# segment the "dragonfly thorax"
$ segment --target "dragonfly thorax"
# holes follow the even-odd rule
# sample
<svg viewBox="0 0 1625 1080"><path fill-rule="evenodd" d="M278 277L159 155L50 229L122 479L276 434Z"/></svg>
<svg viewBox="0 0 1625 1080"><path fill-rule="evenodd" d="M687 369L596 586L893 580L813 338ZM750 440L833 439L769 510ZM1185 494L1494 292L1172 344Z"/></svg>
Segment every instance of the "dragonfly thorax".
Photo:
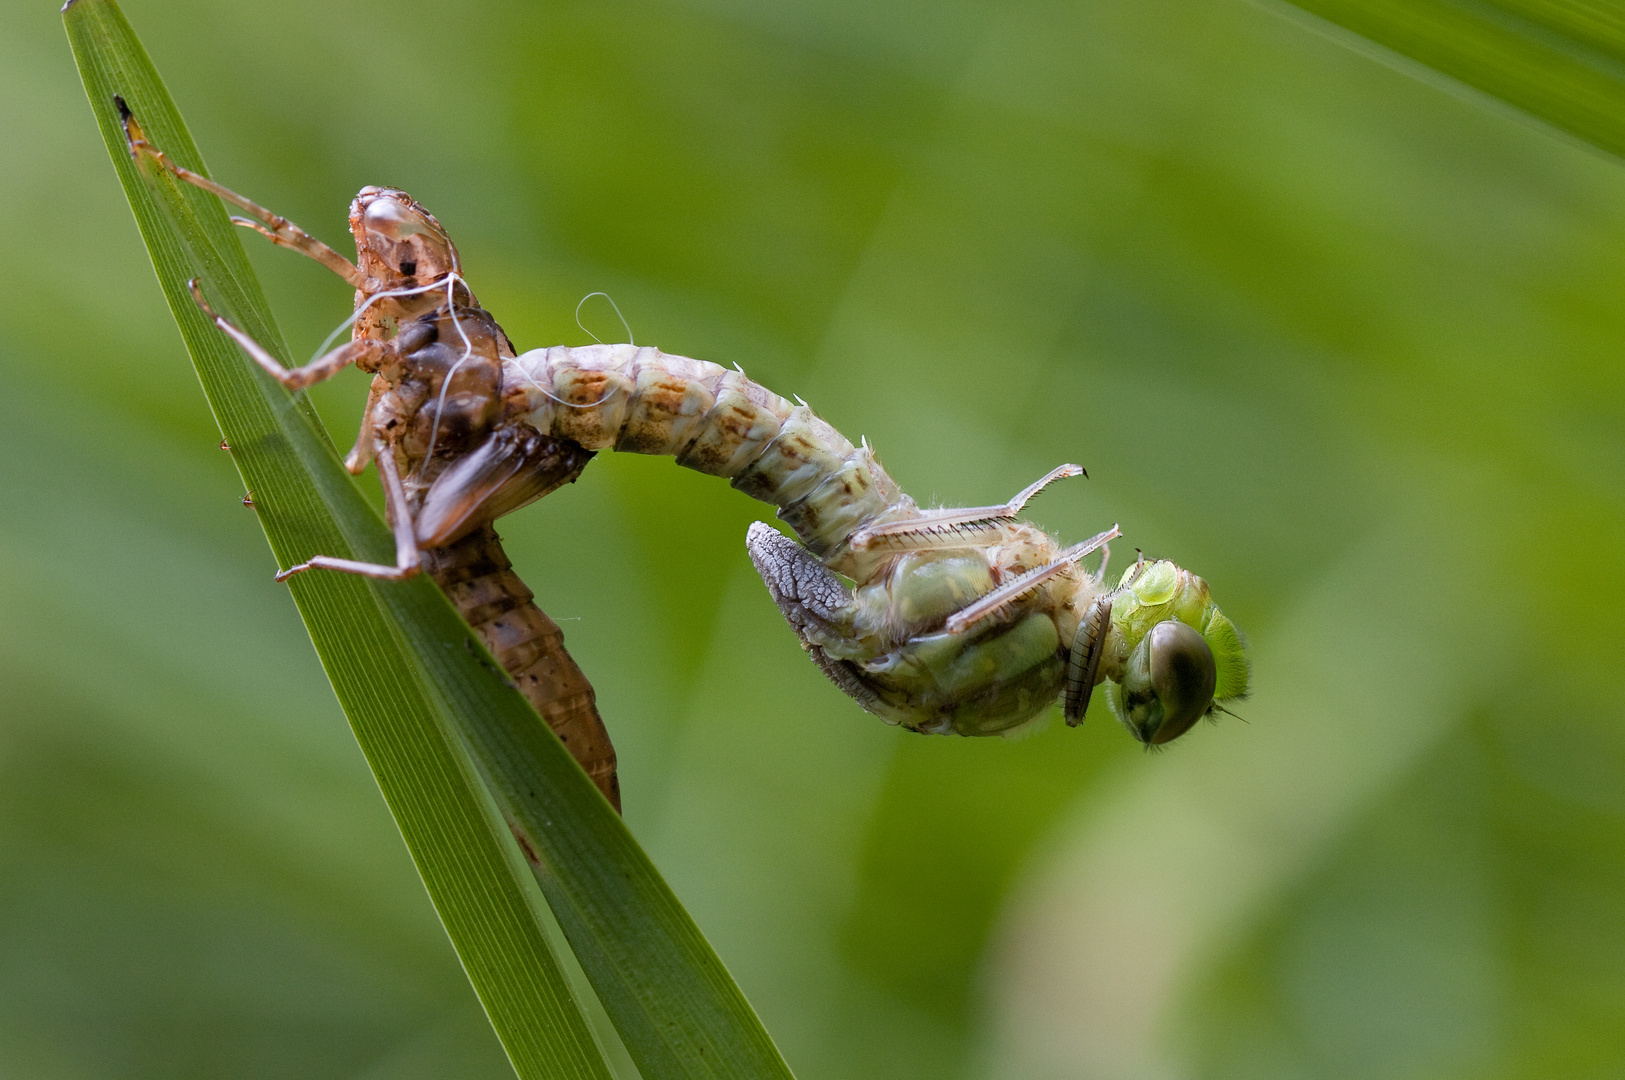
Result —
<svg viewBox="0 0 1625 1080"><path fill-rule="evenodd" d="M952 616L999 585L1049 561L1056 549L1054 541L1040 531L1024 525L1010 527L998 542L966 547L908 552L895 557L885 571L855 590L850 636L820 645L829 654L851 662L861 680L880 703L874 709L890 721L917 731L981 735L1008 733L1033 719L1055 700L1065 676L1067 648L1079 622L1078 610L1103 591L1088 575L1074 569L1013 603L1009 610L967 632L951 632L945 625Z"/></svg>

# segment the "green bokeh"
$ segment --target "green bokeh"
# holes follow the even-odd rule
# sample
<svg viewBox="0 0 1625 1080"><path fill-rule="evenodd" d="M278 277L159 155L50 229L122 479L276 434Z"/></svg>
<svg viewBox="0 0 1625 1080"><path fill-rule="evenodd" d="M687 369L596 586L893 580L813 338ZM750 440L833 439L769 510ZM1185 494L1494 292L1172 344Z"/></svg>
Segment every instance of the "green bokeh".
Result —
<svg viewBox="0 0 1625 1080"><path fill-rule="evenodd" d="M628 820L722 954L803 1079L1618 1077L1625 1059L1625 318L1625 169L1398 73L1249 3L805 4L150 4L126 6L218 176L338 244L348 197L366 182L407 187L452 229L475 287L521 347L586 341L571 312L586 292L611 291L640 342L741 366L875 445L895 477L922 500L975 505L1006 497L1062 460L1090 469L1034 504L1038 521L1075 540L1118 520L1133 544L1199 571L1254 643L1257 690L1242 715L1147 756L1104 716L1014 741L920 738L886 728L845 701L803 657L744 558L743 531L765 508L664 460L600 457L580 483L506 523L511 553L595 682L622 756ZM0 311L0 1029L0 1075L38 1077L499 1077L505 1067L340 716L216 434L83 100L53 5L10 3L0 13ZM251 244L291 342L310 350L348 310L347 290L312 264ZM353 431L365 382L353 374L316 394L339 441ZM590 303L582 317L599 336L617 334L613 312Z"/></svg>

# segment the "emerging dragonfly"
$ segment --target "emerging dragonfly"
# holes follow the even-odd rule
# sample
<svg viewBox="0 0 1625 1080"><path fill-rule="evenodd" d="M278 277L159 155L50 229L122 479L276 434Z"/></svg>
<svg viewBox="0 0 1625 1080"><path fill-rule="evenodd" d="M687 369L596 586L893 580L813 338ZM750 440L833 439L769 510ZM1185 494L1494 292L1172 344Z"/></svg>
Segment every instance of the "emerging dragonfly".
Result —
<svg viewBox="0 0 1625 1080"><path fill-rule="evenodd" d="M574 478L599 448L674 456L680 465L730 479L733 487L774 506L801 543L758 521L747 533L747 550L778 606L820 669L859 704L886 720L920 732L986 735L1012 732L1060 698L1068 724L1081 723L1094 686L1105 682L1109 707L1138 740L1164 744L1247 691L1249 663L1243 638L1210 598L1205 581L1168 561L1137 561L1110 587L1104 573L1116 526L1069 548L1017 516L1044 486L1084 470L1064 464L999 507L924 510L896 487L866 443L855 447L807 407L775 395L737 370L633 345L557 346L518 355L463 281L455 247L436 219L402 190L365 187L350 206L356 265L285 220L199 175L173 165L126 120L132 151L248 212L236 221L326 265L357 288L352 340L300 368L286 369L236 326L209 314L254 360L293 391L331 376L352 363L376 376L348 467L358 473L376 455L398 549L394 566L318 555L277 578L320 567L394 581L427 569L447 587L446 565L463 567L447 590L511 672L501 625L487 618L490 603L522 593L525 608L545 620L507 566L489 523ZM598 733L571 746L608 794L613 788L613 755L595 712L577 728ZM549 649L527 626L523 659L546 661ZM610 767L587 752L600 736ZM1099 568L1086 574L1080 562L1098 549Z"/></svg>

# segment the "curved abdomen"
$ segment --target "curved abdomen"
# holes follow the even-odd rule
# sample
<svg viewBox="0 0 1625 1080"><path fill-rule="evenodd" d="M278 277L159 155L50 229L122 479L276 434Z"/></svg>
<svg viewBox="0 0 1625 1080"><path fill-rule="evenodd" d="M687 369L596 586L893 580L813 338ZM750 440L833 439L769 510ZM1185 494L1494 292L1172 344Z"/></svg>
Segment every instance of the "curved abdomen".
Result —
<svg viewBox="0 0 1625 1080"><path fill-rule="evenodd" d="M860 580L867 576L858 564L875 558L852 553L846 543L853 532L868 525L918 516L914 502L897 488L867 446L856 447L806 406L787 401L736 370L631 344L537 349L508 361L503 390L507 410L521 412L537 429L588 448L674 456L679 465L730 479L736 489L779 508L779 517L794 529L804 546L829 566Z"/></svg>

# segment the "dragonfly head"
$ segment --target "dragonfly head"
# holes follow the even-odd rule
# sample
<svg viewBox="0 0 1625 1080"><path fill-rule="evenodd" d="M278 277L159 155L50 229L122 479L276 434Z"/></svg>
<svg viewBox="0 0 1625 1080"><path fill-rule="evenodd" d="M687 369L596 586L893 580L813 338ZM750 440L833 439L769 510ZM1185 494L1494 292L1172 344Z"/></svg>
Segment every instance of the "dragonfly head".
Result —
<svg viewBox="0 0 1625 1080"><path fill-rule="evenodd" d="M350 224L356 242L359 267L365 275L381 283L384 289L400 288L431 283L461 269L455 247L438 221L404 190L370 187L362 188L351 207Z"/></svg>
<svg viewBox="0 0 1625 1080"><path fill-rule="evenodd" d="M1120 671L1106 689L1110 709L1138 740L1148 745L1166 744L1190 729L1197 720L1218 710L1223 702L1246 695L1250 666L1244 639L1210 598L1206 582L1169 561L1130 566L1119 585L1113 600L1112 623L1125 654Z"/></svg>

